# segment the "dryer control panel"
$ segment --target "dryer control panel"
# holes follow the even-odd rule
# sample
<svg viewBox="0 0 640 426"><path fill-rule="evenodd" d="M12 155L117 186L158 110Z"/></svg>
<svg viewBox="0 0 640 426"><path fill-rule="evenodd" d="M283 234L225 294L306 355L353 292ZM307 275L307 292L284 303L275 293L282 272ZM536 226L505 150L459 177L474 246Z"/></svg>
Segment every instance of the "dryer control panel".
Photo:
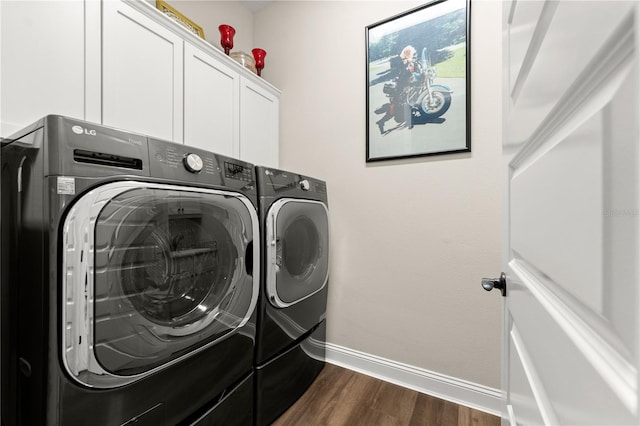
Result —
<svg viewBox="0 0 640 426"><path fill-rule="evenodd" d="M327 190L326 183L322 180L303 175L276 169L260 167L256 167L257 178L263 195L280 197L281 196L291 196L323 200L326 199Z"/></svg>

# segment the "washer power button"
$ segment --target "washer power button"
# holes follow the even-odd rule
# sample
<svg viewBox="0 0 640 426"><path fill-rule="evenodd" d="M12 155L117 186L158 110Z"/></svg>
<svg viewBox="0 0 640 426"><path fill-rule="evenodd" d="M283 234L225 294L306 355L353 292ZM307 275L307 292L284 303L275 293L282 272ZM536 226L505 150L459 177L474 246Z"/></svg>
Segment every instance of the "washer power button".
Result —
<svg viewBox="0 0 640 426"><path fill-rule="evenodd" d="M203 161L200 156L196 154L190 153L191 154L186 154L183 160L186 170L192 173L196 173L200 172L203 168Z"/></svg>

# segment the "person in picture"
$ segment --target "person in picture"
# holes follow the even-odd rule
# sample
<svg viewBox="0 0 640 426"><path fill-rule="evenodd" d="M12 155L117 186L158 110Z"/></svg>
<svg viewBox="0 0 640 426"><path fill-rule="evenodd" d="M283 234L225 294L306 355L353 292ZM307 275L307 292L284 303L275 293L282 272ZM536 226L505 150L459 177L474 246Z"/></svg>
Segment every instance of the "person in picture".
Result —
<svg viewBox="0 0 640 426"><path fill-rule="evenodd" d="M402 49L399 56L401 61L401 70L395 80L384 85L383 91L389 98L389 102L384 104L379 108L375 110L375 114L385 114L382 118L376 122L381 134L385 134L384 123L394 117L398 123L406 122L406 117L410 117L410 106L402 101L401 97L407 86L419 81L422 71L421 67L417 59L417 51L413 46L408 45ZM410 122L409 128L413 127Z"/></svg>

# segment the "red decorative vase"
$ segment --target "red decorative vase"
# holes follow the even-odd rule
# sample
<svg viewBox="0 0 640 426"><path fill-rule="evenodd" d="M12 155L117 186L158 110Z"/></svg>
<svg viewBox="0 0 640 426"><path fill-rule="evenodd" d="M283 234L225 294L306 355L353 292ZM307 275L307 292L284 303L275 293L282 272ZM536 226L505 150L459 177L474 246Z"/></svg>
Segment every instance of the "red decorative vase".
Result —
<svg viewBox="0 0 640 426"><path fill-rule="evenodd" d="M266 51L262 49L258 48L255 48L251 50L254 57L254 58L258 76L261 76L261 71L264 67L264 60L266 55Z"/></svg>
<svg viewBox="0 0 640 426"><path fill-rule="evenodd" d="M233 48L233 38L235 34L235 29L229 25L224 24L219 26L219 30L221 35L221 46L223 47L225 54L229 55L230 50Z"/></svg>

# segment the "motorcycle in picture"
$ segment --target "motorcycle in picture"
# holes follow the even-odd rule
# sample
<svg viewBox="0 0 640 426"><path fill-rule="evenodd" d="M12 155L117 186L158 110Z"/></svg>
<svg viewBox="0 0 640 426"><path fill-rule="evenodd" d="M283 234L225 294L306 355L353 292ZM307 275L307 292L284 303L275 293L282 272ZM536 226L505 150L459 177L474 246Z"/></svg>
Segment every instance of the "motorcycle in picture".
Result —
<svg viewBox="0 0 640 426"><path fill-rule="evenodd" d="M378 114L385 113L384 117L377 122L381 134L385 134L384 123L392 117L398 123L408 122L409 129L413 128L414 124L433 120L445 114L450 107L452 90L447 86L433 83L436 76L436 69L427 56L425 47L422 52L418 68L410 70L411 75L407 84L399 84L400 77L394 80L384 83L383 92L390 100L374 112ZM405 117L407 113L411 114L408 121Z"/></svg>

